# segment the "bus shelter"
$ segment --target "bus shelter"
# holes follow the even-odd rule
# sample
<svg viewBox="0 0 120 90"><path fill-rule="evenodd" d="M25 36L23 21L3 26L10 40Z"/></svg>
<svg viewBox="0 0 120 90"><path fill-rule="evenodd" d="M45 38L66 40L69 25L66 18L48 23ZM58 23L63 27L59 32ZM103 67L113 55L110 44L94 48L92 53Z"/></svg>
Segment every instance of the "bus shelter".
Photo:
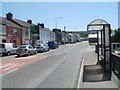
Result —
<svg viewBox="0 0 120 90"><path fill-rule="evenodd" d="M97 19L95 20L94 20L87 25L87 31L90 32L93 30L96 30L97 36L97 50L98 60L98 64L100 64L102 68L104 73L107 73L111 80L111 27L109 23L102 19Z"/></svg>

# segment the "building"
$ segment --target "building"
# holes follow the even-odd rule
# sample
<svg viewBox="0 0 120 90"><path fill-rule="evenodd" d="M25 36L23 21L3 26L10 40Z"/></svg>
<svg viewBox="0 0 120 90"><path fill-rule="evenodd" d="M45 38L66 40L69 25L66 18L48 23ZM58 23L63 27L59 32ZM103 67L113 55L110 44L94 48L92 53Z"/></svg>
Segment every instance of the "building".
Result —
<svg viewBox="0 0 120 90"><path fill-rule="evenodd" d="M55 39L55 33L53 32L48 28L44 27L43 23L41 26L43 28L40 28L40 40L45 43L48 43L50 41L54 41Z"/></svg>
<svg viewBox="0 0 120 90"><path fill-rule="evenodd" d="M81 36L80 35L81 31L68 31L66 32L68 35L68 41L71 42L80 42L81 40Z"/></svg>
<svg viewBox="0 0 120 90"><path fill-rule="evenodd" d="M13 14L9 12L10 13L6 14L6 19L21 27L22 29L22 34L21 32L22 37L22 41L21 44L30 44L31 43L30 40L30 27L35 24L32 24L32 20L28 20L27 22L17 19L13 18Z"/></svg>
<svg viewBox="0 0 120 90"><path fill-rule="evenodd" d="M42 24L38 24L38 25L31 26L31 32L30 37L31 35L32 44L35 45L37 44L38 45L41 43L48 43L50 41L54 41L55 39L55 33L53 32L48 28L44 27L44 26L43 22Z"/></svg>
<svg viewBox="0 0 120 90"><path fill-rule="evenodd" d="M52 30L50 33L50 41L55 41L55 34Z"/></svg>
<svg viewBox="0 0 120 90"><path fill-rule="evenodd" d="M53 29L53 31L55 34L55 42L56 40L59 44L60 43L62 42L62 38L61 29Z"/></svg>
<svg viewBox="0 0 120 90"><path fill-rule="evenodd" d="M44 43L49 43L47 42L51 41L51 30L48 28L44 27L44 26L43 22L42 24L38 24L41 26L40 31L40 41Z"/></svg>
<svg viewBox="0 0 120 90"><path fill-rule="evenodd" d="M68 33L64 31L61 32L62 37L62 41L61 44L69 43L68 42Z"/></svg>
<svg viewBox="0 0 120 90"><path fill-rule="evenodd" d="M18 46L22 44L30 44L34 45L42 43L47 43L49 41L55 40L55 33L50 30L49 28L45 28L43 23L41 24L36 25L32 23L32 20L28 20L27 22L19 19L13 18L13 14L9 12L9 13L6 14L6 19L4 20L8 20L7 21L12 23L13 25L14 23L13 27L14 27L16 26L20 28L19 32L18 33L18 28L13 28L13 31L9 30L8 31L9 35L10 33L9 37L7 36L8 39L10 39L9 42L14 42ZM4 32L6 30L5 27L1 26L4 28ZM19 40L17 39L18 37L22 39ZM3 32L1 35L3 36ZM19 43L19 44L16 43L20 42ZM14 39L13 37L14 35ZM14 40L11 40L12 39Z"/></svg>
<svg viewBox="0 0 120 90"><path fill-rule="evenodd" d="M0 34L0 38L1 42L6 43L4 42L8 42L16 44L18 46L22 44L22 28L18 25L17 25L14 23L6 19L7 18L0 17L0 27L1 29Z"/></svg>
<svg viewBox="0 0 120 90"><path fill-rule="evenodd" d="M33 25L35 26L31 26L30 29L30 35L31 41L29 42L33 45L39 44L40 42L40 28L42 28L38 25Z"/></svg>

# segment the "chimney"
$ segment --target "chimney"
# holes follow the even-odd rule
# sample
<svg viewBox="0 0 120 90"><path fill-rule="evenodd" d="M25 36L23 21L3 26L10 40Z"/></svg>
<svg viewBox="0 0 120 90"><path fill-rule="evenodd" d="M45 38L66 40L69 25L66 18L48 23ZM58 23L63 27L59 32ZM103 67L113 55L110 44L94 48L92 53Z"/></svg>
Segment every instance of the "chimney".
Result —
<svg viewBox="0 0 120 90"><path fill-rule="evenodd" d="M32 20L30 19L26 21L30 24L32 24Z"/></svg>
<svg viewBox="0 0 120 90"><path fill-rule="evenodd" d="M44 24L42 23L40 24L39 22L38 25L42 27L43 28L44 28Z"/></svg>
<svg viewBox="0 0 120 90"><path fill-rule="evenodd" d="M13 18L13 14L10 12L6 14L6 19L11 20L9 19Z"/></svg>

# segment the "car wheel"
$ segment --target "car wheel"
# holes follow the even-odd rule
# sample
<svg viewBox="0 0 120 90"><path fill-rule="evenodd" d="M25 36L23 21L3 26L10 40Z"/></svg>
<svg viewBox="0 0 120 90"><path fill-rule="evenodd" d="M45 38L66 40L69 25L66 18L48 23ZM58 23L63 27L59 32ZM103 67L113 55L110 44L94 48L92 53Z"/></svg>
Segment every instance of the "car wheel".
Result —
<svg viewBox="0 0 120 90"><path fill-rule="evenodd" d="M43 52L45 52L45 49L43 49Z"/></svg>
<svg viewBox="0 0 120 90"><path fill-rule="evenodd" d="M37 54L37 51L35 51L35 54Z"/></svg>
<svg viewBox="0 0 120 90"><path fill-rule="evenodd" d="M18 57L20 57L20 54L17 54Z"/></svg>
<svg viewBox="0 0 120 90"><path fill-rule="evenodd" d="M29 51L27 55L30 56L30 52Z"/></svg>
<svg viewBox="0 0 120 90"><path fill-rule="evenodd" d="M9 50L7 53L7 56L11 55L10 54Z"/></svg>

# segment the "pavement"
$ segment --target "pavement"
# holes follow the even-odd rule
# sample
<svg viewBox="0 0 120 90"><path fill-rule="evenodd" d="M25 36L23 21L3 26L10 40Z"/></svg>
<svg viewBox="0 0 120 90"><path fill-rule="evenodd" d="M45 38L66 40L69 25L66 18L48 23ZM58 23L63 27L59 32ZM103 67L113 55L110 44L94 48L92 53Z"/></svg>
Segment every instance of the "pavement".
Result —
<svg viewBox="0 0 120 90"><path fill-rule="evenodd" d="M95 49L94 45L89 45L86 49L85 53L84 54L82 63L79 76L78 84L77 88L107 88L111 89L114 88L118 88L118 87L114 80L113 79L109 80L107 79L107 75L106 77L102 72L102 70L100 66L100 65L95 64L97 63L97 53L95 53Z"/></svg>

